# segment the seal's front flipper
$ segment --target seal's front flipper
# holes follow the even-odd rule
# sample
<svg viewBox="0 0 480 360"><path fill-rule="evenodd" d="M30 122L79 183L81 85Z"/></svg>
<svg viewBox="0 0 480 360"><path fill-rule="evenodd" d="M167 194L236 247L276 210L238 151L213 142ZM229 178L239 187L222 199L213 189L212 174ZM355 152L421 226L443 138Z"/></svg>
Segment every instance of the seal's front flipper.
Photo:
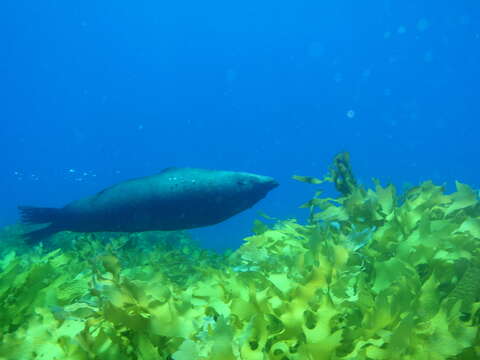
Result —
<svg viewBox="0 0 480 360"><path fill-rule="evenodd" d="M62 230L53 225L50 225L43 228L29 232L23 234L22 236L24 237L25 241L28 245L34 245L60 231Z"/></svg>

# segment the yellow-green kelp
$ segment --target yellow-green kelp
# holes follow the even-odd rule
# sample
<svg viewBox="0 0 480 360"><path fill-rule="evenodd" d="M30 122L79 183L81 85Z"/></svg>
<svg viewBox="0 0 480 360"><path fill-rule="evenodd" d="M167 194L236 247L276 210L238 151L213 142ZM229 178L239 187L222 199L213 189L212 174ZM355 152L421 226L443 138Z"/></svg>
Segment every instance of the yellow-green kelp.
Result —
<svg viewBox="0 0 480 360"><path fill-rule="evenodd" d="M183 233L116 236L107 241L92 235L59 234L62 249L52 251L39 247L27 251L10 242L0 262L0 359L84 360L161 359L190 360L265 360L382 359L395 360L480 359L480 207L476 193L468 186L458 183L456 192L447 196L442 188L427 181L398 198L393 186L380 186L368 191L358 188L338 199L316 198L308 204L313 209L309 225L301 225L293 220L279 222L272 227L256 222L255 235L245 239L245 245L229 255L214 255L194 246Z"/></svg>

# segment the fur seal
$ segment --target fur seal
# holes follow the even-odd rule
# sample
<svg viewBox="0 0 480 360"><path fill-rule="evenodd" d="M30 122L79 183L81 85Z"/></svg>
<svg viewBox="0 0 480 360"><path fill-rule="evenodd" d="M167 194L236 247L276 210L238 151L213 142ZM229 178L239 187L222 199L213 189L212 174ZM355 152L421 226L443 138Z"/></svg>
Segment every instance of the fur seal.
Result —
<svg viewBox="0 0 480 360"><path fill-rule="evenodd" d="M273 178L249 173L191 168L168 168L155 175L128 180L109 187L96 194L69 203L62 208L47 208L27 206L19 206L22 222L33 224L49 223L47 227L24 234L29 244L34 244L57 232L65 230L77 232L138 232L156 230L181 230L207 226L219 223L251 207L279 185Z"/></svg>

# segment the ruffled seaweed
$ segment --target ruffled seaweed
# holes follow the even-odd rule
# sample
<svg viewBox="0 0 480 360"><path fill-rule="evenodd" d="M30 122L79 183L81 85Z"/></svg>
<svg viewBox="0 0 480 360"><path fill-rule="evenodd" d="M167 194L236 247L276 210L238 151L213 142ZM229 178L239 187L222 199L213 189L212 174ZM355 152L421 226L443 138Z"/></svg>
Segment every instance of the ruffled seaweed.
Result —
<svg viewBox="0 0 480 360"><path fill-rule="evenodd" d="M312 210L309 224L303 226L294 220L278 221L272 226L256 221L254 232L239 249L230 254L216 255L195 245L185 233L148 233L137 235L102 235L62 233L55 239L62 248L54 250L38 247L29 250L12 240L4 250L0 263L0 359L81 360L85 359L114 360L128 359L221 360L239 359L246 360L400 359L406 360L479 359L480 354L480 207L476 192L465 184L457 183L454 194L445 194L443 187L426 182L399 196L392 185L366 190L357 186L336 200L317 196L308 205ZM1 237L14 237L11 230Z"/></svg>

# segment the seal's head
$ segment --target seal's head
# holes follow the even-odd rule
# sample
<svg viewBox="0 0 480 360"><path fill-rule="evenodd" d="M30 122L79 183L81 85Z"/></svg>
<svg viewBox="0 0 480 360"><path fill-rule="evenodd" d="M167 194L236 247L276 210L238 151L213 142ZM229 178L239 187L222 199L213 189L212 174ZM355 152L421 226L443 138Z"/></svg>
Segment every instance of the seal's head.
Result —
<svg viewBox="0 0 480 360"><path fill-rule="evenodd" d="M235 173L235 183L238 191L248 196L252 201L254 203L265 197L267 193L275 188L279 185L275 179L271 177L248 173Z"/></svg>
<svg viewBox="0 0 480 360"><path fill-rule="evenodd" d="M188 189L189 198L187 199L188 205L191 209L193 203L198 203L202 210L201 215L208 218L211 223L217 223L230 217L251 207L266 196L271 190L278 186L277 181L271 177L244 172L190 169L189 172L194 172L197 186L192 189ZM191 197L195 197L194 202Z"/></svg>

